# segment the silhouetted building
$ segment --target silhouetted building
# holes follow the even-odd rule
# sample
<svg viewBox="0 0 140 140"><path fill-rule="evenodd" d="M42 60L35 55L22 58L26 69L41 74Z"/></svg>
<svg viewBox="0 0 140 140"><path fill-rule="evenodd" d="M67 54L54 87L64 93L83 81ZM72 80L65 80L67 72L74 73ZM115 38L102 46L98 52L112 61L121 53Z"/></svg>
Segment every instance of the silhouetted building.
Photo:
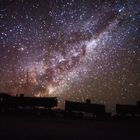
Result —
<svg viewBox="0 0 140 140"><path fill-rule="evenodd" d="M98 117L105 118L103 117L107 116L108 112L107 114L105 110L105 105L103 104L94 104L90 103L90 100L88 99L87 98L86 103L79 102L75 102L67 101L65 103L65 111L66 113L79 112L92 113L93 115L94 116L98 118Z"/></svg>
<svg viewBox="0 0 140 140"><path fill-rule="evenodd" d="M140 101L138 101L136 102L137 106L140 106Z"/></svg>
<svg viewBox="0 0 140 140"><path fill-rule="evenodd" d="M139 114L138 111L138 106L136 105L124 105L116 104L116 113L121 116L134 116L138 114Z"/></svg>
<svg viewBox="0 0 140 140"><path fill-rule="evenodd" d="M57 98L55 97L24 97L24 94L22 94L19 96L12 96L8 94L5 93L1 93L0 96L0 109L7 110L19 109L21 108L23 109L30 108L34 109L32 108L38 108L51 109L53 107L57 106Z"/></svg>

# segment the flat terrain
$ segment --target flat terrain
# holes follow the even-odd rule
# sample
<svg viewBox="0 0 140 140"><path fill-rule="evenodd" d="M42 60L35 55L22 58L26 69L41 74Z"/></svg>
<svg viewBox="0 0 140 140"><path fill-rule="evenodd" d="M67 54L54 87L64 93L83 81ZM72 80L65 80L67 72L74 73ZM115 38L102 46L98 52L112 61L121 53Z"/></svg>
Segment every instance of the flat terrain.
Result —
<svg viewBox="0 0 140 140"><path fill-rule="evenodd" d="M0 116L0 140L24 140L28 139L33 140L37 140L44 139L49 140L53 139L62 140L100 140L105 139L112 140L123 140L121 139L128 140L140 140L140 122L136 121L116 121L111 120L103 121L72 119L52 118L53 119L43 117L39 117L25 116L27 117L19 116Z"/></svg>

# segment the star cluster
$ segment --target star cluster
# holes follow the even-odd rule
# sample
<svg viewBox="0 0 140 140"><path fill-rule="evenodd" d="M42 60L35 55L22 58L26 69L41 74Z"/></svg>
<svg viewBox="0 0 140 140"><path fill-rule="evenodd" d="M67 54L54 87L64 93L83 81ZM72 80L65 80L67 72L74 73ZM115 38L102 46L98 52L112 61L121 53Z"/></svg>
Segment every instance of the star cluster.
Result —
<svg viewBox="0 0 140 140"><path fill-rule="evenodd" d="M0 0L0 74L1 78L0 83L0 87L1 91L8 92L12 94L23 93L27 96L57 96L62 107L65 100L84 101L89 97L93 102L104 103L111 109L112 109L116 103L133 103L138 99L140 99L140 73L139 75L140 67L140 30L139 26L140 18L140 4L139 0L128 0L124 1L118 0L107 1L103 0L51 0L46 1L42 0L38 1L18 0Z"/></svg>

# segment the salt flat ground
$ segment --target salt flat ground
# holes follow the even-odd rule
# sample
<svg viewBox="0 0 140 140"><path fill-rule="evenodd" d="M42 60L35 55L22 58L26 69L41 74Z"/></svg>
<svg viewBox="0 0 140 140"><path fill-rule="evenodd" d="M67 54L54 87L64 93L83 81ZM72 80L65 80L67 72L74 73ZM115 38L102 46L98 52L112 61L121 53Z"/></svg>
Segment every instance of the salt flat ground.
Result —
<svg viewBox="0 0 140 140"><path fill-rule="evenodd" d="M140 122L136 121L129 121L109 120L103 121L91 120L73 119L53 118L38 117L28 116L0 116L0 140L28 140L26 139L35 140L45 139L48 140L55 140L53 139L60 140L108 140L123 140L121 139L128 140L140 140Z"/></svg>

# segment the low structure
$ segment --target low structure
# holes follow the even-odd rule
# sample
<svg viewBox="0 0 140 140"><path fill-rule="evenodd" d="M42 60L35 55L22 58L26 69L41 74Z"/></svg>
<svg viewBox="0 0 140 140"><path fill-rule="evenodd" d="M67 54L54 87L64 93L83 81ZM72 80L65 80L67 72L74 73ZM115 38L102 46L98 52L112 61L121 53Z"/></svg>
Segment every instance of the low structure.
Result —
<svg viewBox="0 0 140 140"><path fill-rule="evenodd" d="M103 118L109 116L111 116L111 113L106 113L105 109L105 105L103 104L94 104L90 103L90 100L86 100L86 103L78 102L66 101L65 104L65 112L68 113L78 112L91 113L97 118L100 118L98 117Z"/></svg>
<svg viewBox="0 0 140 140"><path fill-rule="evenodd" d="M26 109L26 108L30 109L39 108L50 109L56 106L57 106L57 98L55 97L24 97L24 96L22 93L21 96L12 96L6 93L1 93L0 96L0 109L3 110L8 110L13 109L11 110L18 109Z"/></svg>
<svg viewBox="0 0 140 140"><path fill-rule="evenodd" d="M139 106L138 101L136 105L128 105L116 104L116 113L121 116L133 116L140 115L140 104Z"/></svg>

